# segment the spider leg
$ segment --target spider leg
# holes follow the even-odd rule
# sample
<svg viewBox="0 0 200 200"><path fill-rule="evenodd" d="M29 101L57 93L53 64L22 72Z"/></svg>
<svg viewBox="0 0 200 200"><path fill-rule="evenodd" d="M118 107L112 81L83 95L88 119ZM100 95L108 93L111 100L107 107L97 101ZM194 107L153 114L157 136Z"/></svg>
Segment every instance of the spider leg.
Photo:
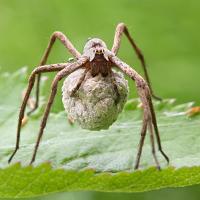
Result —
<svg viewBox="0 0 200 200"><path fill-rule="evenodd" d="M71 92L70 96L73 97L77 91L80 87L85 78L86 75L89 70L89 68L86 68L85 70L79 79L77 85L75 86Z"/></svg>
<svg viewBox="0 0 200 200"><path fill-rule="evenodd" d="M76 62L71 64L71 65L57 73L57 74L54 79L52 83L51 89L51 93L49 97L47 105L45 109L44 113L40 126L39 132L35 146L34 151L30 164L32 164L35 160L35 159L39 145L41 139L44 131L44 129L46 126L47 121L50 111L51 108L55 97L56 96L58 84L60 80L71 73L77 69L81 67L86 63L87 59L85 58L81 59L81 58Z"/></svg>
<svg viewBox="0 0 200 200"><path fill-rule="evenodd" d="M150 119L150 123L148 125L149 130L150 134L150 138L152 149L152 154L154 158L157 168L159 171L161 169L156 155L155 149L154 136L153 132L153 128L151 120Z"/></svg>
<svg viewBox="0 0 200 200"><path fill-rule="evenodd" d="M162 154L168 163L169 163L169 159L162 149L159 133L158 129L157 124L155 113L152 102L151 97L151 93L148 85L144 79L133 69L128 65L115 56L110 56L110 59L113 63L116 66L135 81L138 93L139 96L142 102L144 109L144 117L148 117L147 123L148 121L148 126L150 129L151 134L153 134L153 130L151 133L152 124L153 124L155 133L156 136L159 149L159 150ZM159 164L156 160L158 160L157 159L154 152L153 155L158 168ZM136 167L140 166L139 165L136 160ZM140 148L142 148L143 144L142 142ZM152 145L152 148L154 149L154 145ZM138 161L140 159L140 155L139 154L139 158ZM151 152L155 151L156 150L151 150L153 151Z"/></svg>
<svg viewBox="0 0 200 200"><path fill-rule="evenodd" d="M15 149L11 156L10 157L8 161L9 164L16 153L19 148L20 136L21 127L23 118L24 118L24 114L27 103L28 100L31 92L34 85L36 75L39 73L50 72L59 71L63 69L69 65L65 63L61 63L59 64L55 64L40 66L34 69L31 74L29 78L29 83L24 97L23 101L21 105L18 121L17 132L17 136Z"/></svg>
<svg viewBox="0 0 200 200"><path fill-rule="evenodd" d="M147 69L145 61L143 54L131 36L126 25L123 23L119 23L116 28L115 33L114 39L113 46L111 51L116 55L117 55L118 51L119 50L122 36L123 32L125 34L131 44L131 45L134 49L137 56L141 63L142 67L144 71L145 78L149 86L149 88L151 92L153 98L159 100L163 100L155 95L154 94L151 85L150 79L149 78Z"/></svg>
<svg viewBox="0 0 200 200"><path fill-rule="evenodd" d="M70 97L74 97L76 92L77 92L85 78L86 75L89 70L89 68L86 68L82 75L79 79L77 84L73 89L71 92ZM68 121L70 125L73 125L74 124L74 120L68 116Z"/></svg>
<svg viewBox="0 0 200 200"><path fill-rule="evenodd" d="M40 62L39 66L45 65L47 61L49 55L56 40L57 39L59 39L61 42L75 58L79 59L81 55L76 49L66 36L61 32L60 32L57 31L52 34L48 45ZM39 101L40 83L41 75L39 72L37 76L36 89L36 101L34 107L31 111L27 113L29 115L35 111L38 107Z"/></svg>
<svg viewBox="0 0 200 200"><path fill-rule="evenodd" d="M115 105L117 105L119 103L120 99L120 94L118 90L117 83L116 85L116 80L112 71L111 72L111 77L114 89L117 96L115 100Z"/></svg>
<svg viewBox="0 0 200 200"><path fill-rule="evenodd" d="M154 128L155 133L157 141L158 149L166 160L169 165L169 159L167 155L165 153L162 148L160 137L159 131L158 129L156 117L155 112L153 106L153 104L151 98L149 98L149 104L152 115L152 121Z"/></svg>
<svg viewBox="0 0 200 200"><path fill-rule="evenodd" d="M142 148L144 144L144 140L146 135L147 127L147 118L146 120L144 115L144 118L141 132L141 136L140 140L137 154L136 159L134 170L135 168L135 170L138 169L139 165L142 152Z"/></svg>

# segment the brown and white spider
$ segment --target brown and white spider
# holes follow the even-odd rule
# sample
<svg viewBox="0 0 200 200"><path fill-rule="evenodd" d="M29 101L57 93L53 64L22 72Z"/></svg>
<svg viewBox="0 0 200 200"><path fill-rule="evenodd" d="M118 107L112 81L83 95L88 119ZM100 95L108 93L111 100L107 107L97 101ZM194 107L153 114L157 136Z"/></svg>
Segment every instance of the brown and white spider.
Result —
<svg viewBox="0 0 200 200"><path fill-rule="evenodd" d="M143 121L138 151L135 165L135 169L138 169L146 132L148 127L150 133L152 152L157 168L161 169L155 152L154 135L155 134L159 150L169 164L169 159L162 149L156 118L152 102L151 96L157 99L160 99L153 94L148 76L143 55L131 37L125 24L119 23L116 28L113 46L111 51L107 49L106 44L100 39L94 38L87 41L84 48L83 54L79 53L65 35L60 32L54 32L51 38L47 48L38 67L33 70L29 78L29 83L20 110L18 122L17 133L16 147L8 162L10 163L19 148L20 132L25 110L30 94L36 80L36 102L34 108L27 114L30 114L37 109L39 100L39 90L41 73L48 72L54 72L58 71L51 85L51 93L48 100L41 123L39 132L33 155L30 164L34 162L39 145L50 111L52 105L56 94L59 81L71 73L81 68L85 69L85 73L78 81L78 83L73 92L73 93L77 91L85 77L86 72L90 71L91 75L95 76L100 74L104 77L109 76L112 72L113 67L116 67L127 75L133 80L134 80L136 85L138 94L141 100L143 107ZM119 49L123 32L126 35L141 62L144 72L146 81L132 68L117 57L117 53ZM61 63L45 65L50 52L56 39L59 39L62 43L76 59L74 62Z"/></svg>

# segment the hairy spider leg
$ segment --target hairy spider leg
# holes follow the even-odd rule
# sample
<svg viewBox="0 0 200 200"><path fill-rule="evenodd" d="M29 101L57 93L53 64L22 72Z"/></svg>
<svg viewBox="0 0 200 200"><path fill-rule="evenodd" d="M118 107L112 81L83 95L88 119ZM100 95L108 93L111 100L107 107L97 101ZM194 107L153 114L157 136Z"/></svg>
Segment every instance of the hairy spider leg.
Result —
<svg viewBox="0 0 200 200"><path fill-rule="evenodd" d="M71 64L71 65L57 73L57 74L54 79L52 83L50 96L49 97L47 105L45 109L44 113L40 126L39 132L35 146L34 151L30 164L32 164L35 160L37 152L40 142L41 139L44 131L44 129L46 126L47 121L50 111L51 108L55 97L56 96L58 84L61 79L73 72L84 65L86 63L87 59L85 58L81 58L76 62Z"/></svg>
<svg viewBox="0 0 200 200"><path fill-rule="evenodd" d="M116 56L119 50L122 37L123 32L124 33L128 39L135 51L139 60L140 60L142 67L144 71L145 78L149 86L150 91L153 98L158 100L162 100L161 98L155 95L154 95L151 84L148 74L148 73L145 60L142 52L136 44L132 37L131 36L126 25L123 23L119 23L116 28L115 33L114 40L113 44L112 51Z"/></svg>
<svg viewBox="0 0 200 200"><path fill-rule="evenodd" d="M49 55L56 40L57 39L61 41L61 42L76 59L80 58L81 55L76 49L70 41L62 32L56 31L51 35L49 43L40 62L39 66L45 65L47 61ZM29 115L35 111L38 108L39 104L39 100L40 84L41 74L39 73L37 74L36 89L36 101L34 106L32 110L30 110L27 114Z"/></svg>
<svg viewBox="0 0 200 200"><path fill-rule="evenodd" d="M141 140L139 144L139 147L136 161L135 165L135 169L138 169L143 145L144 144L144 140L146 133L146 126L149 127L150 131L151 138L152 150L153 156L156 163L157 168L160 169L160 165L159 165L157 157L155 153L154 143L154 139L152 136L153 132L152 127L152 123L154 127L154 131L156 136L159 149L159 150L169 164L169 159L162 149L157 123L155 113L152 102L151 97L151 93L148 84L135 70L115 56L110 56L110 58L114 65L127 75L133 80L134 80L137 88L138 94L140 98L144 108L144 114L143 112L144 117L142 130L141 133Z"/></svg>
<svg viewBox="0 0 200 200"><path fill-rule="evenodd" d="M14 151L10 157L8 161L8 163L10 163L16 153L19 148L20 138L20 134L22 123L23 117L24 119L24 114L27 103L31 93L33 87L35 82L35 78L38 73L53 72L59 71L63 69L69 65L70 64L63 63L59 63L61 64L55 64L40 66L34 69L31 74L29 78L29 83L23 100L21 106L19 114L17 130L17 134L15 150Z"/></svg>

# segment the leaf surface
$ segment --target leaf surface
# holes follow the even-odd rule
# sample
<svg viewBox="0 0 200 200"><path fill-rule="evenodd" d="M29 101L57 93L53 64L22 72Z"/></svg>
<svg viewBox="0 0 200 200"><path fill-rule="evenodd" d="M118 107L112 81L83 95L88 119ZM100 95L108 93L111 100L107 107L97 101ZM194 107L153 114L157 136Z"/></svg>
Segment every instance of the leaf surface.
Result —
<svg viewBox="0 0 200 200"><path fill-rule="evenodd" d="M26 125L22 128L21 139L21 147L14 159L12 165L8 165L7 161L14 148L16 136L17 121L22 91L26 88L27 80L26 69L22 69L12 74L1 74L0 79L0 165L0 197L31 197L55 192L64 191L87 190L121 192L139 192L168 187L177 187L191 185L200 183L200 116L190 117L186 114L194 103L189 103L180 105L176 105L173 100L165 100L162 102L154 102L155 106L162 143L163 148L170 158L170 166L167 166L165 161L158 151L157 154L162 168L161 172L156 170L151 152L151 148L149 140L149 134L147 134L141 161L140 170L136 171L133 170L140 135L142 112L141 108L137 108L139 103L137 99L129 100L119 118L108 130L96 131L90 131L81 129L78 125L70 125L67 120L67 115L64 111L57 113L51 113L42 141L39 148L36 160L33 166L26 166L30 161L39 128L40 119L42 115L43 107L40 107L36 113L30 117Z"/></svg>

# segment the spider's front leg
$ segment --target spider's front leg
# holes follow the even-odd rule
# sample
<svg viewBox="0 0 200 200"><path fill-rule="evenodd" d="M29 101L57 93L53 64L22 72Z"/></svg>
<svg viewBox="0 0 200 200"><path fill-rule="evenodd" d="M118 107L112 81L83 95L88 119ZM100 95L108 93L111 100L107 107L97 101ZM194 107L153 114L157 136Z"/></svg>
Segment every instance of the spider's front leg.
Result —
<svg viewBox="0 0 200 200"><path fill-rule="evenodd" d="M144 79L138 74L131 70L130 71L128 70L130 72L126 73L135 81L139 97L140 97L144 110L144 114L143 127L141 133L141 141L143 141L143 143L140 142L138 151L137 158L135 165L135 169L137 169L139 168L140 158L142 153L142 149L144 142L144 138L146 134L147 128L148 128L150 136L151 145L152 149L152 154L158 170L159 168L160 170L160 164L159 164L155 150L154 136L153 123L153 118L154 112L153 114L150 107L153 105L150 105L151 100L151 96L150 91L148 85ZM159 139L158 143L161 144L160 140ZM157 127L157 123L155 120L156 125ZM143 130L145 127L145 131ZM164 156L166 156L165 153Z"/></svg>
<svg viewBox="0 0 200 200"><path fill-rule="evenodd" d="M39 66L45 65L46 63L53 46L56 40L56 39L60 40L60 41L71 54L77 59L81 57L81 55L76 49L70 41L62 32L56 31L51 35L49 43L40 62ZM39 100L40 84L41 74L39 73L37 74L36 89L36 101L34 106L32 110L30 110L27 114L29 115L35 111L38 108L39 104Z"/></svg>
<svg viewBox="0 0 200 200"><path fill-rule="evenodd" d="M159 150L169 164L169 159L162 149L157 123L155 114L151 98L151 93L148 85L144 79L133 69L125 63L115 56L110 56L110 59L113 63L116 66L135 81L138 93L139 96L142 102L144 110L143 125L141 133L141 137L135 165L135 169L138 169L140 161L142 150L147 129L148 128L150 132L150 136L152 149L152 152L157 168L160 169L160 166L155 152L154 137L153 138L154 134L155 133ZM153 129L154 126L154 131Z"/></svg>
<svg viewBox="0 0 200 200"><path fill-rule="evenodd" d="M73 72L84 65L87 61L88 60L86 57L82 57L81 59L80 57L78 61L77 59L77 62L71 64L71 65L64 69L59 72L58 73L55 77L52 83L51 89L51 93L49 97L47 105L45 109L44 113L40 126L39 133L37 139L36 145L35 146L34 151L30 164L32 164L35 160L35 159L39 145L40 142L44 131L44 129L46 126L47 121L50 111L51 108L55 97L56 96L58 84L61 79Z"/></svg>
<svg viewBox="0 0 200 200"><path fill-rule="evenodd" d="M130 34L127 27L124 23L119 23L116 28L115 33L113 45L112 50L111 50L114 55L117 55L118 51L119 50L122 37L123 33L125 34L129 41L131 45L135 51L136 54L141 63L141 67L142 66L144 72L145 78L149 86L149 87L152 97L158 100L162 100L161 98L155 95L154 96L153 90L151 86L151 84L148 73L147 69L146 64L143 53L142 52L133 39Z"/></svg>
<svg viewBox="0 0 200 200"><path fill-rule="evenodd" d="M29 78L29 83L24 96L20 110L18 121L17 132L16 144L14 152L13 152L8 161L10 163L12 159L16 153L19 148L20 137L20 133L22 124L22 119L23 121L26 106L31 93L33 87L35 82L35 78L38 73L50 72L54 72L59 71L63 69L69 65L65 63L61 63L59 64L55 64L40 66L35 69L34 69Z"/></svg>

